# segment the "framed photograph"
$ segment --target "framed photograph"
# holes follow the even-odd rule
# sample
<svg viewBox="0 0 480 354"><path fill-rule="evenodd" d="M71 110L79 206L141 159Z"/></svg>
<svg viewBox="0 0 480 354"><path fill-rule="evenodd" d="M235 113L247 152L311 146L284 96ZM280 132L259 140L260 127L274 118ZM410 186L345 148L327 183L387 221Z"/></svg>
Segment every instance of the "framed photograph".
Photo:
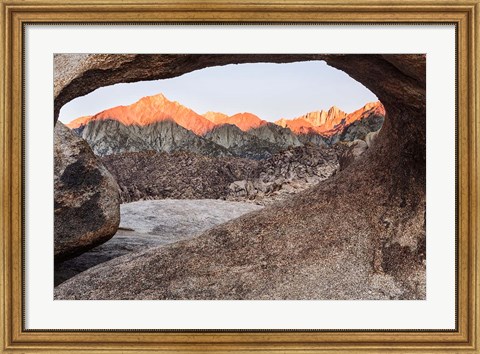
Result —
<svg viewBox="0 0 480 354"><path fill-rule="evenodd" d="M366 1L205 2L80 1L76 2L1 0L2 30L2 225L2 351L7 352L306 352L413 352L478 353L478 212L479 54L478 31L479 1L435 2L418 0L400 4Z"/></svg>

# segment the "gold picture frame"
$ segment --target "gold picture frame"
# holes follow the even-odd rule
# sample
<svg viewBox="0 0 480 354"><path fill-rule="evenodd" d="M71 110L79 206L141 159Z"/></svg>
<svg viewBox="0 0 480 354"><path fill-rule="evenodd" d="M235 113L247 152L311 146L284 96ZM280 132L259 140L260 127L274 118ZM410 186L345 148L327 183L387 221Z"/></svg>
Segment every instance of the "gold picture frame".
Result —
<svg viewBox="0 0 480 354"><path fill-rule="evenodd" d="M371 0L324 1L318 0L257 1L245 2L226 0L204 2L183 0L170 1L114 0L1 0L2 43L1 48L2 71L1 118L0 130L2 138L1 151L3 166L1 171L2 191L2 235L0 245L3 252L2 260L0 312L2 316L2 352L10 353L57 352L99 353L142 352L266 352L305 353L325 351L342 353L353 352L392 352L479 353L480 321L478 234L479 211L478 184L480 117L479 35L480 1L415 0L398 2ZM24 329L23 274L23 252L22 239L24 212L22 208L23 148L22 143L23 125L23 23L149 23L158 21L177 23L239 23L243 22L264 23L404 23L408 24L429 23L454 23L457 29L458 198L457 303L457 328L453 331L237 331L172 331L166 332L144 331L74 331L62 330L32 331Z"/></svg>

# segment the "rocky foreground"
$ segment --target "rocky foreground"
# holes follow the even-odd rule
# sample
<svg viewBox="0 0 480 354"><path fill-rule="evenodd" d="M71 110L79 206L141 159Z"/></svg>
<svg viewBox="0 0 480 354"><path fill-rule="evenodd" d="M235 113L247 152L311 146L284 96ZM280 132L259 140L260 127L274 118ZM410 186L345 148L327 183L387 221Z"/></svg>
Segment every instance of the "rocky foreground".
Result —
<svg viewBox="0 0 480 354"><path fill-rule="evenodd" d="M330 147L320 147L308 143L303 146L288 148L263 161L230 157L210 157L189 152L161 153L150 151L125 153L102 157L101 160L112 174L118 183L123 203L140 200L172 198L173 199L221 199L244 202L251 202L262 205L285 199L294 194L311 187L335 174L339 166L340 159L347 153L349 144Z"/></svg>
<svg viewBox="0 0 480 354"><path fill-rule="evenodd" d="M348 152L348 145L336 145L332 147L319 147L309 143L303 146L285 150L258 164L254 170L244 179L235 181L229 185L227 200L246 201L264 205L287 199L296 194L332 177L338 171L340 158Z"/></svg>
<svg viewBox="0 0 480 354"><path fill-rule="evenodd" d="M133 299L271 299L421 299L425 297L424 276L424 248L414 242L404 233L397 235L391 228L391 216L379 213L383 204L377 190L373 190L371 195L359 198L352 195L357 188L364 188L361 174L354 184L337 184L337 190L330 188L340 181L335 177L287 200L276 203L254 213L250 213L212 228L195 238L158 247L116 258L85 271L59 285L55 290L55 299L81 299L85 300L112 299L120 300ZM412 210L408 219L396 227L408 232L423 215ZM350 211L363 209L376 214L379 219L376 225ZM312 200L321 200L325 203L333 203L337 213L328 213L312 204ZM380 246L371 242L369 231L376 228L384 230L384 238L378 240ZM338 204L337 193L351 196L350 204ZM393 214L403 209L395 200ZM333 234L326 233L333 227L340 232ZM402 244L395 240L398 236L403 237Z"/></svg>
<svg viewBox="0 0 480 354"><path fill-rule="evenodd" d="M250 204L217 200L170 200L140 201L121 205L121 220L119 229L112 239L77 257L56 265L55 270L55 286L83 271L115 258L156 247L192 238L213 227L250 212L260 210L260 206Z"/></svg>
<svg viewBox="0 0 480 354"><path fill-rule="evenodd" d="M366 150L366 143L359 140L349 146L338 145L334 147L319 147L312 144L285 150L262 162L246 159L226 157L208 157L188 152L160 153L152 151L119 154L103 157L103 161L119 184L118 190L124 203L120 206L121 218L119 229L112 239L74 258L55 265L55 287L73 277L69 284L76 282L76 276L98 265L107 269L112 259L123 256L130 257L139 252L192 238L209 229L249 212L261 210L261 205L267 205L290 198L296 194L326 180L335 174L340 167L339 161L344 161L347 155L353 161L356 156L348 154L357 151L359 145L362 153ZM199 199L213 197L227 200Z"/></svg>
<svg viewBox="0 0 480 354"><path fill-rule="evenodd" d="M107 267L98 266L80 274L57 288L57 296L61 293L72 299L412 299L426 299L426 256L425 252L426 176L426 55L211 55L55 55L55 121L62 104L100 87L117 83L167 78L209 66L255 62L287 62L309 60L325 60L327 64L343 71L370 89L383 103L388 114L375 145L363 153L362 158L348 164L332 177L286 200L215 227L192 239L171 244L143 252L140 256L113 259Z"/></svg>
<svg viewBox="0 0 480 354"><path fill-rule="evenodd" d="M246 159L227 157L210 157L188 152L160 153L153 151L143 151L118 154L102 157L101 160L112 174L119 185L122 202L126 203L139 200L158 199L219 199L228 195L228 187L232 182L246 178L258 167L258 161Z"/></svg>

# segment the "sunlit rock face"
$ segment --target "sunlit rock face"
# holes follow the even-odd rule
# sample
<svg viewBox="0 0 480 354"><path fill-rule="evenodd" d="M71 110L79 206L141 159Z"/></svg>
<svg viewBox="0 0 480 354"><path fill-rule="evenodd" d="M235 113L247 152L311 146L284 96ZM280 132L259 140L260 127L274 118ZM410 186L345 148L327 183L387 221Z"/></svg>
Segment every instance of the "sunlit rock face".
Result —
<svg viewBox="0 0 480 354"><path fill-rule="evenodd" d="M184 128L198 135L203 135L212 129L216 125L207 119L177 102L170 101L161 94L153 96L148 96L144 97L134 104L127 106L119 106L105 110L93 116L83 117L73 121L66 126L73 128L77 128L91 121L115 120L127 126L134 125L145 126L164 121L172 121Z"/></svg>
<svg viewBox="0 0 480 354"><path fill-rule="evenodd" d="M116 232L120 219L120 198L117 184L111 175L103 165L95 156L86 142L74 134L61 123L57 122L55 129L54 162L54 213L55 217L54 228L54 253L56 262L70 258L109 240Z"/></svg>
<svg viewBox="0 0 480 354"><path fill-rule="evenodd" d="M82 273L59 286L55 293L57 298L84 299L422 299L426 296L425 271L425 55L253 55L167 55L83 56L75 59L79 62L62 73L66 60L62 55L56 56L55 107L56 117L61 106L70 100L100 87L116 83L167 78L209 66L251 62L290 62L308 60L324 60L330 65L345 72L371 90L384 105L386 112L385 122L373 145L363 155L334 176L288 200L216 227L192 240L148 251L142 254L111 261Z"/></svg>
<svg viewBox="0 0 480 354"><path fill-rule="evenodd" d="M262 126L267 124L267 122L261 119L257 116L251 113L244 112L246 113L239 113L232 116L227 119L226 123L234 124L238 127L243 131L248 131L251 129L258 128Z"/></svg>
<svg viewBox="0 0 480 354"><path fill-rule="evenodd" d="M368 103L363 107L349 114L345 113L337 107L333 106L327 111L323 110L319 111L311 112L299 117L291 119L283 118L275 122L280 126L288 128L297 134L318 134L326 138L342 133L346 128L355 123L374 116L385 117L385 109L379 101L377 102ZM383 122L383 118L380 124L375 130L380 129Z"/></svg>
<svg viewBox="0 0 480 354"><path fill-rule="evenodd" d="M204 117L213 123L217 125L220 125L225 124L229 117L228 115L220 112L216 112L210 111L203 114Z"/></svg>
<svg viewBox="0 0 480 354"><path fill-rule="evenodd" d="M367 135L374 132L379 132L379 131L383 125L386 112L383 106L380 102L372 102L357 110L347 115L345 122L345 128L331 137L337 137L341 141L365 140Z"/></svg>
<svg viewBox="0 0 480 354"><path fill-rule="evenodd" d="M303 118L288 120L280 120L278 124L268 122L251 113L245 112L229 116L221 113L209 112L202 116L180 103L170 101L161 94L152 96L145 97L128 106L119 106L107 109L92 116L85 116L74 120L66 125L88 142L96 155L103 156L127 152L149 151L166 152L185 150L210 156L232 156L259 159L269 158L275 153L290 147L300 146L308 142L318 145L331 144L344 140L363 139L368 132L378 130L383 122L383 116L379 116L378 124L370 124L373 109L360 109L350 116L334 107L327 111L322 111L325 119L317 119L316 111L304 117L319 125L313 126L307 122L298 130L294 124L304 122Z"/></svg>

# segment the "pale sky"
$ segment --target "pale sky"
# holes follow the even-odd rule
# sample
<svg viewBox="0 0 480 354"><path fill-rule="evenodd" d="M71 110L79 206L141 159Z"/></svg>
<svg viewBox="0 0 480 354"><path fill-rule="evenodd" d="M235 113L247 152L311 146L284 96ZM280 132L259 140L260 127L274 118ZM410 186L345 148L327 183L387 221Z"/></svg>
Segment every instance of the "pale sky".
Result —
<svg viewBox="0 0 480 354"><path fill-rule="evenodd" d="M341 71L331 67L322 61L313 61L283 64L263 63L219 66L199 70L170 79L114 85L100 88L84 96L72 100L61 109L59 119L65 123L82 116L95 114L112 107L131 104L143 97L163 93L170 101L177 101L200 114L210 111L222 112L228 115L244 112L250 112L267 121L274 121L281 118L294 118L310 112L329 108L334 105L349 113L361 107L367 102L376 101L377 97L365 87Z"/></svg>

